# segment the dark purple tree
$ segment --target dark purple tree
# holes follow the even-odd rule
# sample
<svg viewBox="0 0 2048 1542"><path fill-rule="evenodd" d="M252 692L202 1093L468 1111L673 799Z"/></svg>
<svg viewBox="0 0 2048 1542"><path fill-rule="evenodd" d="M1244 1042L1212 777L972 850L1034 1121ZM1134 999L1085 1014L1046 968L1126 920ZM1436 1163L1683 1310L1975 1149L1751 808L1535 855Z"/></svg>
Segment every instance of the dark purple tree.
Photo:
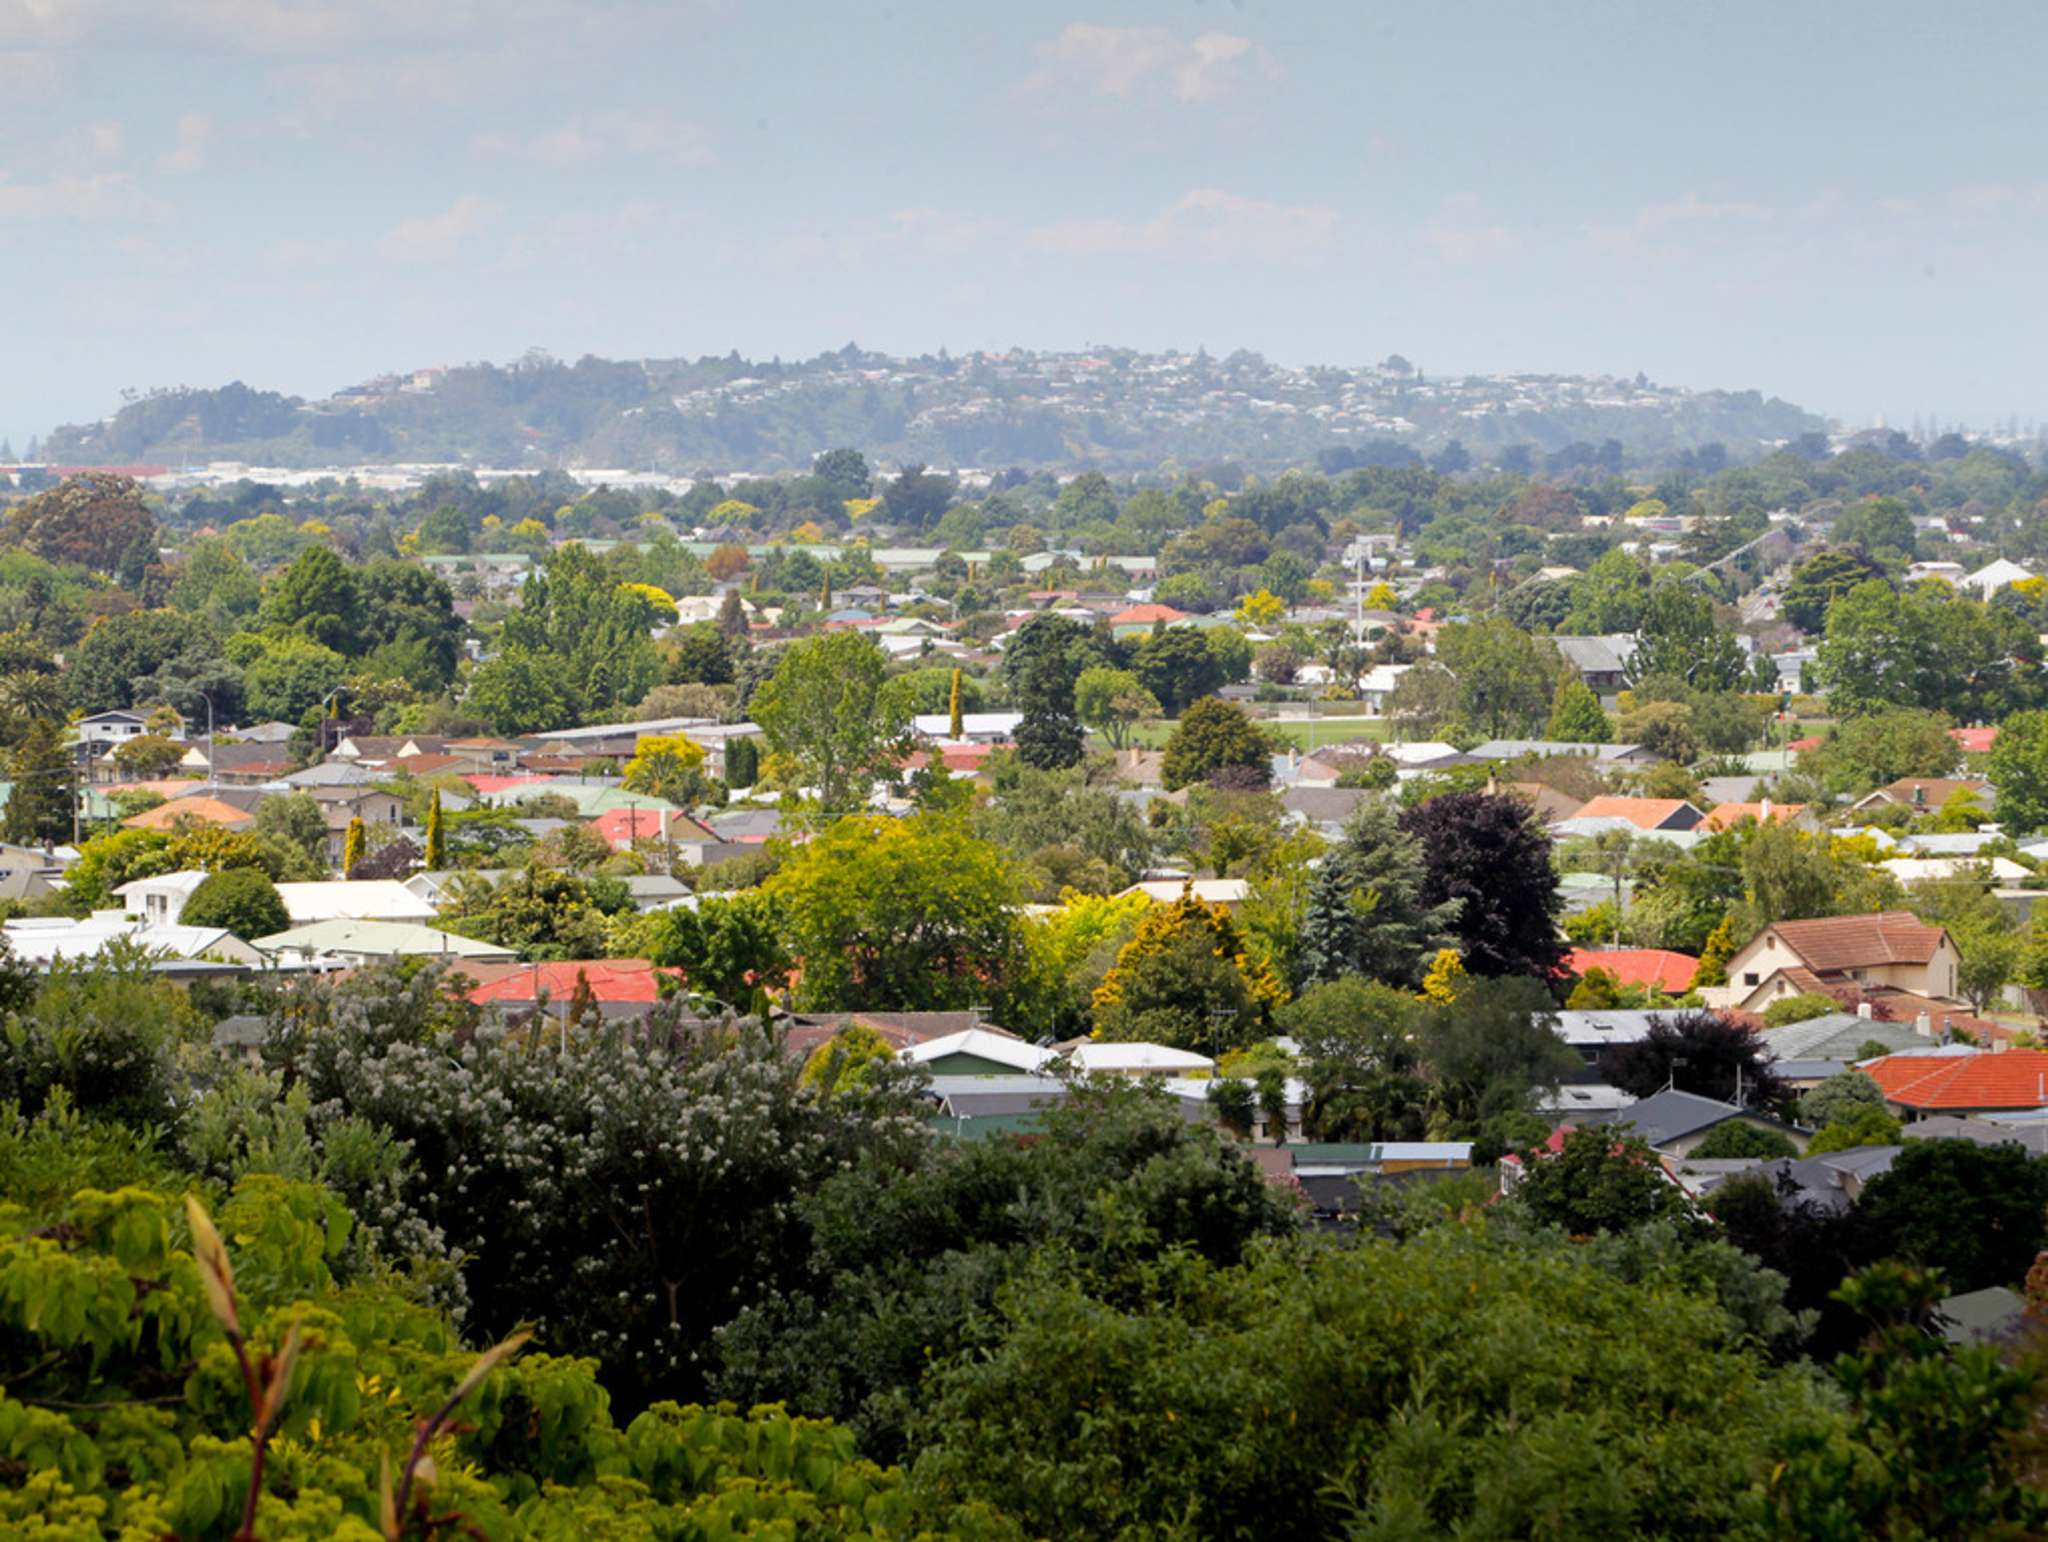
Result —
<svg viewBox="0 0 2048 1542"><path fill-rule="evenodd" d="M1427 868L1421 901L1428 908L1454 899L1460 903L1452 934L1467 971L1473 975L1554 978L1566 953L1556 919L1562 905L1550 859L1550 838L1535 821L1530 805L1510 796L1472 792L1440 795L1402 814L1401 827L1420 839Z"/></svg>
<svg viewBox="0 0 2048 1542"><path fill-rule="evenodd" d="M1612 1045L1604 1051L1599 1062L1602 1078L1638 1099L1672 1086L1679 1090L1752 1108L1773 1109L1787 1096L1772 1067L1760 1035L1717 1012L1682 1010L1652 1019L1646 1036L1633 1043Z"/></svg>

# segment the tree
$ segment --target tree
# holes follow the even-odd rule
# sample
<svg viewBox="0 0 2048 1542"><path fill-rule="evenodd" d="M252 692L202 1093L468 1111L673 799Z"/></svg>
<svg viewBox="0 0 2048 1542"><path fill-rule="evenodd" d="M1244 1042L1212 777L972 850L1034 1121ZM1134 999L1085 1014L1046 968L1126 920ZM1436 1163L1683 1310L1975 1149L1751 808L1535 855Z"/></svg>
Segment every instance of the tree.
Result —
<svg viewBox="0 0 2048 1542"><path fill-rule="evenodd" d="M1783 1027L1841 1011L1841 1003L1832 996L1821 992L1803 992L1771 1002L1764 1011L1763 1020L1766 1028Z"/></svg>
<svg viewBox="0 0 2048 1542"><path fill-rule="evenodd" d="M1630 1232L1654 1221L1691 1225L1686 1195L1665 1176L1656 1154L1640 1136L1601 1125L1569 1130L1557 1152L1525 1151L1521 1156L1523 1172L1513 1191L1513 1205L1541 1224L1556 1226L1573 1236Z"/></svg>
<svg viewBox="0 0 2048 1542"><path fill-rule="evenodd" d="M325 817L318 802L309 794L296 792L267 795L256 806L251 830L254 834L265 839L277 841L301 853L309 861L324 869L328 859L329 836Z"/></svg>
<svg viewBox="0 0 2048 1542"><path fill-rule="evenodd" d="M310 638L294 634L274 635L245 667L244 682L249 710L259 718L294 723L303 721L348 678L349 666L342 654Z"/></svg>
<svg viewBox="0 0 2048 1542"><path fill-rule="evenodd" d="M1799 1118L1807 1125L1817 1128L1847 1120L1872 1111L1883 1112L1885 1102L1883 1091L1876 1081L1864 1072L1851 1069L1830 1075L1801 1096L1798 1103Z"/></svg>
<svg viewBox="0 0 2048 1542"><path fill-rule="evenodd" d="M820 453L812 463L811 475L830 489L831 496L841 502L869 497L872 487L872 475L866 459L859 450L851 448L836 448Z"/></svg>
<svg viewBox="0 0 2048 1542"><path fill-rule="evenodd" d="M1555 924L1561 906L1550 858L1550 842L1528 805L1513 796L1475 792L1446 794L1403 812L1401 829L1420 838L1428 874L1420 898L1431 909L1455 900L1460 904L1453 932L1468 969L1475 975L1522 975L1550 979L1563 961L1564 949Z"/></svg>
<svg viewBox="0 0 2048 1542"><path fill-rule="evenodd" d="M239 676L226 661L218 635L205 619L168 610L148 610L105 616L95 622L71 654L64 676L71 703L89 712L134 706L140 703L188 695L190 688L226 687L215 695L216 712L229 721L240 701Z"/></svg>
<svg viewBox="0 0 2048 1542"><path fill-rule="evenodd" d="M1686 580L1668 580L1653 587L1638 623L1627 672L1631 685L1652 677L1676 678L1702 691L1730 691L1740 686L1748 670L1747 658L1733 635L1716 627L1711 600Z"/></svg>
<svg viewBox="0 0 2048 1542"><path fill-rule="evenodd" d="M1304 982L1313 984L1355 974L1411 988L1419 977L1425 961L1453 938L1458 902L1450 899L1429 907L1421 901L1427 878L1421 840L1402 828L1394 811L1380 799L1364 800L1346 822L1342 842L1326 854L1311 883L1300 948Z"/></svg>
<svg viewBox="0 0 2048 1542"><path fill-rule="evenodd" d="M1490 615L1479 620L1445 627L1437 637L1437 659L1458 681L1459 714L1474 728L1495 738L1531 736L1547 718L1562 665L1553 645L1523 632L1502 616Z"/></svg>
<svg viewBox="0 0 2048 1542"><path fill-rule="evenodd" d="M1082 731L1076 712L1075 682L1097 647L1091 630L1073 621L1044 611L1030 616L1010 639L1004 652L1004 674L1022 718L1014 735L1019 759L1043 771L1078 764L1082 753Z"/></svg>
<svg viewBox="0 0 2048 1542"><path fill-rule="evenodd" d="M716 621L695 622L665 644L668 681L672 683L726 684L733 680L734 662L731 636Z"/></svg>
<svg viewBox="0 0 2048 1542"><path fill-rule="evenodd" d="M465 625L454 611L454 594L444 579L418 564L393 557L377 557L354 571L362 619L362 634L339 649L356 657L375 656L372 660L405 661L404 677L419 690L442 688L455 677Z"/></svg>
<svg viewBox="0 0 2048 1542"><path fill-rule="evenodd" d="M1745 1108L1771 1107L1784 1096L1767 1044L1760 1035L1720 1014L1694 1009L1653 1017L1643 1039L1609 1046L1601 1055L1599 1067L1602 1078L1636 1098L1646 1098L1668 1086Z"/></svg>
<svg viewBox="0 0 2048 1542"><path fill-rule="evenodd" d="M1429 1134L1432 1139L1476 1139L1475 1160L1490 1162L1510 1148L1541 1137L1552 1122L1535 1114L1540 1094L1554 1094L1562 1079L1580 1069L1578 1056L1558 1038L1548 985L1541 979L1465 977L1448 1000L1431 998L1416 1013L1412 1035L1429 1072Z"/></svg>
<svg viewBox="0 0 2048 1542"><path fill-rule="evenodd" d="M1215 692L1224 682L1222 666L1217 654L1207 645L1202 634L1189 626L1166 627L1143 639L1133 656L1132 670L1171 716L1185 711L1192 703Z"/></svg>
<svg viewBox="0 0 2048 1542"><path fill-rule="evenodd" d="M212 873L193 890L180 915L181 925L223 928L242 940L250 942L290 930L290 917L275 885L260 869L239 866Z"/></svg>
<svg viewBox="0 0 2048 1542"><path fill-rule="evenodd" d="M957 483L950 477L931 472L923 465L908 466L886 485L883 496L889 522L921 531L937 523L957 491Z"/></svg>
<svg viewBox="0 0 2048 1542"><path fill-rule="evenodd" d="M951 672L948 693L948 733L951 738L958 740L965 738L964 717L962 702L962 671L956 667Z"/></svg>
<svg viewBox="0 0 2048 1542"><path fill-rule="evenodd" d="M1553 700L1545 735L1547 739L1569 743L1608 743L1612 737L1612 725L1596 694L1577 677L1570 677L1560 685Z"/></svg>
<svg viewBox="0 0 2048 1542"><path fill-rule="evenodd" d="M705 897L694 910L676 909L662 913L649 954L657 966L680 968L691 990L757 1015L767 1007L769 993L782 990L792 962L783 939L786 922L776 901L759 891L743 891L728 898Z"/></svg>
<svg viewBox="0 0 2048 1542"><path fill-rule="evenodd" d="M0 838L26 846L70 840L73 832L76 772L59 726L45 718L31 721L6 761L11 788L0 823Z"/></svg>
<svg viewBox="0 0 2048 1542"><path fill-rule="evenodd" d="M1887 552L1911 561L1917 554L1917 537L1910 513L1897 498L1877 497L1852 504L1837 517L1833 531L1834 540L1869 556Z"/></svg>
<svg viewBox="0 0 2048 1542"><path fill-rule="evenodd" d="M54 564L76 563L102 574L113 574L126 552L140 539L154 543L155 521L148 509L141 486L131 478L108 472L85 472L16 504L8 513L0 538Z"/></svg>
<svg viewBox="0 0 2048 1542"><path fill-rule="evenodd" d="M535 652L509 645L471 674L462 704L468 713L489 723L498 733L515 736L558 729L574 724L579 714L574 685L567 662L552 652Z"/></svg>
<svg viewBox="0 0 2048 1542"><path fill-rule="evenodd" d="M728 786L736 790L753 787L759 778L760 758L759 740L754 736L749 735L728 740L725 758L725 780Z"/></svg>
<svg viewBox="0 0 2048 1542"><path fill-rule="evenodd" d="M1949 929L1961 956L1956 975L1956 988L1978 1015L1983 1015L2003 994L2006 986L2015 978L2023 943L2000 906L1995 915L1975 915L1952 922Z"/></svg>
<svg viewBox="0 0 2048 1542"><path fill-rule="evenodd" d="M901 693L885 682L885 661L874 641L856 632L834 632L795 642L785 650L773 676L755 691L750 714L762 728L770 751L794 758L802 784L813 793L824 818L836 817L866 806L873 784L893 772L912 721Z"/></svg>
<svg viewBox="0 0 2048 1542"><path fill-rule="evenodd" d="M1185 711L1167 741L1162 761L1162 781L1172 791L1233 767L1251 773L1262 787L1270 778L1272 747L1267 737L1240 706L1213 696L1200 699Z"/></svg>
<svg viewBox="0 0 2048 1542"><path fill-rule="evenodd" d="M1949 777L1963 758L1960 746L1949 732L1950 721L1944 712L1902 707L1872 711L1837 722L1821 746L1802 755L1799 769L1819 777L1830 793L1857 795L1906 777Z"/></svg>
<svg viewBox="0 0 2048 1542"><path fill-rule="evenodd" d="M1728 984L1727 965L1741 946L1736 934L1734 918L1731 914L1723 917L1708 934L1690 985L1693 991Z"/></svg>
<svg viewBox="0 0 2048 1542"><path fill-rule="evenodd" d="M1278 1011L1275 1024L1299 1043L1309 1095L1302 1117L1309 1139L1326 1141L1419 1140L1427 1136L1429 1111L1427 1073L1412 1030L1418 1007L1414 996L1353 974L1312 985Z"/></svg>
<svg viewBox="0 0 2048 1542"><path fill-rule="evenodd" d="M113 755L116 764L125 774L145 780L166 776L182 762L187 747L161 734L146 733L122 742L115 747Z"/></svg>
<svg viewBox="0 0 2048 1542"><path fill-rule="evenodd" d="M340 653L363 650L365 614L355 575L334 550L324 545L308 547L297 555L287 569L273 580L264 599L263 617L269 624L296 632L318 646Z"/></svg>
<svg viewBox="0 0 2048 1542"><path fill-rule="evenodd" d="M2025 711L2003 718L1992 746L1987 773L1996 790L1996 812L2002 828L2015 835L2031 834L2048 825L2048 711Z"/></svg>
<svg viewBox="0 0 2048 1542"><path fill-rule="evenodd" d="M1288 602L1262 587L1257 591L1243 596L1239 603L1236 613L1239 620L1251 626L1262 628L1274 626L1286 617Z"/></svg>
<svg viewBox="0 0 2048 1542"><path fill-rule="evenodd" d="M2048 1239L2048 1167L2017 1145L1982 1146L1963 1140L1908 1141L1888 1170L1867 1182L1858 1202L1859 1215L1869 1233L1874 1255L1939 1266L1955 1292L2019 1283Z"/></svg>
<svg viewBox="0 0 2048 1542"><path fill-rule="evenodd" d="M423 862L427 871L438 871L446 865L446 851L441 792L437 788L432 791L425 822Z"/></svg>
<svg viewBox="0 0 2048 1542"><path fill-rule="evenodd" d="M1796 1158L1801 1154L1797 1145L1785 1134L1736 1119L1730 1119L1715 1127L1693 1150L1691 1156L1704 1159L1731 1159L1754 1158L1768 1160Z"/></svg>
<svg viewBox="0 0 2048 1542"><path fill-rule="evenodd" d="M749 635L750 627L744 602L736 588L727 591L721 603L716 625L723 634L732 639L743 639Z"/></svg>
<svg viewBox="0 0 2048 1542"><path fill-rule="evenodd" d="M367 832L364 822L359 815L351 818L345 830L341 866L342 877L348 878L367 853Z"/></svg>
<svg viewBox="0 0 2048 1542"><path fill-rule="evenodd" d="M1808 1142L1806 1154L1810 1156L1868 1146L1898 1145L1903 1140L1903 1124L1879 1106L1846 1111L1823 1125Z"/></svg>
<svg viewBox="0 0 2048 1542"><path fill-rule="evenodd" d="M1158 719L1163 713L1162 705L1133 672L1097 665L1083 671L1076 682L1076 708L1082 723L1102 733L1113 749L1121 750L1131 743L1135 726Z"/></svg>
<svg viewBox="0 0 2048 1542"><path fill-rule="evenodd" d="M681 807L690 808L703 801L711 788L703 767L707 752L684 734L645 735L636 742L635 751L623 768L622 784L626 790L666 800Z"/></svg>
<svg viewBox="0 0 2048 1542"><path fill-rule="evenodd" d="M1226 908L1187 895L1146 912L1092 997L1097 1036L1111 1040L1153 1042L1211 1053L1265 1038L1269 1014L1286 995L1282 983L1247 954L1242 934Z"/></svg>
<svg viewBox="0 0 2048 1542"><path fill-rule="evenodd" d="M1023 953L1017 877L1001 850L972 837L962 821L924 816L903 819L865 816L842 819L800 847L763 888L786 917L789 950L803 962L799 1001L811 1009L940 1010L1001 1001L1020 981Z"/></svg>
<svg viewBox="0 0 2048 1542"><path fill-rule="evenodd" d="M1883 578L1882 570L1861 553L1835 548L1820 551L1797 568L1780 601L1780 612L1786 620L1808 635L1819 635L1825 627L1828 609L1835 599L1868 580Z"/></svg>
<svg viewBox="0 0 2048 1542"><path fill-rule="evenodd" d="M530 866L512 873L493 886L459 898L443 909L443 923L450 930L515 950L523 962L601 957L605 949L605 916L594 903L590 888L580 877L568 872Z"/></svg>

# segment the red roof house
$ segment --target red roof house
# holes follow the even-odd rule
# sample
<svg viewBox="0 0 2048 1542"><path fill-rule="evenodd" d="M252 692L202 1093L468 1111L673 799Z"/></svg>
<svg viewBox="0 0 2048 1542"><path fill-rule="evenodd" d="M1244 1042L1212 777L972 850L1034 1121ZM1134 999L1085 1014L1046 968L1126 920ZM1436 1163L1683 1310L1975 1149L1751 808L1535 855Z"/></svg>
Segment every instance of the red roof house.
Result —
<svg viewBox="0 0 2048 1542"><path fill-rule="evenodd" d="M1862 1064L1859 1068L1878 1082L1888 1103L1902 1110L1917 1114L2016 1111L2048 1107L2048 1050L2011 1049L1959 1055L1895 1054Z"/></svg>
<svg viewBox="0 0 2048 1542"><path fill-rule="evenodd" d="M1955 740L1965 753L1988 753L1994 745L1998 731L1997 725L1987 727L1955 728L1948 730L1948 736Z"/></svg>
<svg viewBox="0 0 2048 1542"><path fill-rule="evenodd" d="M1697 958L1675 951L1650 948L1615 949L1605 951L1574 947L1567 956L1566 967L1571 974L1583 977L1592 968L1604 969L1621 984L1648 988L1672 995L1682 994L1688 990L1699 963Z"/></svg>
<svg viewBox="0 0 2048 1542"><path fill-rule="evenodd" d="M601 1004L651 1004L660 999L659 980L665 976L681 981L682 971L670 968L658 968L645 959L623 959L510 964L465 964L465 973L481 982L466 994L474 1004L532 1004L543 990L552 1006L564 1006L577 993L579 978L587 983L591 995Z"/></svg>
<svg viewBox="0 0 2048 1542"><path fill-rule="evenodd" d="M643 808L621 808L609 811L588 822L585 827L603 839L615 851L629 850L637 841L660 841L664 836L663 811ZM717 839L711 833L684 813L668 813L666 835L672 841L689 842Z"/></svg>
<svg viewBox="0 0 2048 1542"><path fill-rule="evenodd" d="M1187 614L1171 606L1157 603L1136 605L1111 615L1108 619L1110 626L1147 625L1158 623L1172 623L1187 619Z"/></svg>

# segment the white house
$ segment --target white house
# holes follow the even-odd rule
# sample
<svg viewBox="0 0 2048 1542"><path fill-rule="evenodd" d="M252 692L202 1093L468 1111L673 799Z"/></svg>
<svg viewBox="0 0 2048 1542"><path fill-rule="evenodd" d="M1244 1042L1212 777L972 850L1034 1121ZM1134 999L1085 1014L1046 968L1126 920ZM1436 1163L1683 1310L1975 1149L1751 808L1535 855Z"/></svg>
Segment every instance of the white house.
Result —
<svg viewBox="0 0 2048 1542"><path fill-rule="evenodd" d="M72 725L76 740L93 747L95 754L145 734L150 713L116 708L81 718ZM184 722L180 719L167 730L166 737L180 741L184 738Z"/></svg>
<svg viewBox="0 0 2048 1542"><path fill-rule="evenodd" d="M276 885L294 929L334 920L397 922L423 922L432 920L437 913L433 905L397 880L287 882Z"/></svg>
<svg viewBox="0 0 2048 1542"><path fill-rule="evenodd" d="M128 915L152 924L175 924L179 922L186 902L209 874L202 870L186 870L130 881L114 891Z"/></svg>
<svg viewBox="0 0 2048 1542"><path fill-rule="evenodd" d="M2003 558L1999 558L1961 579L1960 586L1976 592L1979 598L1987 601L1999 590L2009 585L2034 576L2029 569Z"/></svg>

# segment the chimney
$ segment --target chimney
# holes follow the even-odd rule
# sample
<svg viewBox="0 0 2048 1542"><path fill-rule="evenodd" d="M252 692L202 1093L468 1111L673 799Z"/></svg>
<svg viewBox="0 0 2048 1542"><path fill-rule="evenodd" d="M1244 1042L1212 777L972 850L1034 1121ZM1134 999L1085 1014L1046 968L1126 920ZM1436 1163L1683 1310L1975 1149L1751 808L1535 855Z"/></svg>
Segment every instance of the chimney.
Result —
<svg viewBox="0 0 2048 1542"><path fill-rule="evenodd" d="M1759 822L1759 826L1769 826L1772 820L1772 808L1770 800L1767 796L1761 800Z"/></svg>
<svg viewBox="0 0 2048 1542"><path fill-rule="evenodd" d="M1929 1012L1923 1009L1917 1014L1914 1025L1917 1033L1926 1037L1933 1037L1932 1019Z"/></svg>
<svg viewBox="0 0 2048 1542"><path fill-rule="evenodd" d="M1916 782L1913 787L1913 794L1912 801L1915 806L1925 806L1925 784Z"/></svg>
<svg viewBox="0 0 2048 1542"><path fill-rule="evenodd" d="M1872 1004L1866 1001L1857 1003L1855 1010L1857 1016L1867 1021L1872 1020L1874 1016Z"/></svg>

